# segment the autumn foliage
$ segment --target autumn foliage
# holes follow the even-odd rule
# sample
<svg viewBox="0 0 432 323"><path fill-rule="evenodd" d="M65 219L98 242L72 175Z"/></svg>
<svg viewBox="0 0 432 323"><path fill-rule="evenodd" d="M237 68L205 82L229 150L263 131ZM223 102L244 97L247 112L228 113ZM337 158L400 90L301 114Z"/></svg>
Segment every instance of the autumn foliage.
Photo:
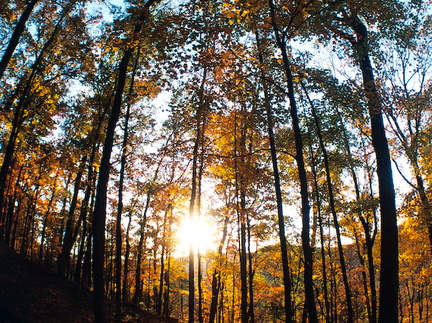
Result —
<svg viewBox="0 0 432 323"><path fill-rule="evenodd" d="M73 283L78 291L92 291L94 322L127 321L122 312L131 303L147 311L184 322L352 322L387 323L432 321L432 287L430 283L432 254L431 160L431 31L430 1L285 1L199 0L177 1L16 0L0 5L0 242ZM106 299L116 304L115 314L106 310Z"/></svg>

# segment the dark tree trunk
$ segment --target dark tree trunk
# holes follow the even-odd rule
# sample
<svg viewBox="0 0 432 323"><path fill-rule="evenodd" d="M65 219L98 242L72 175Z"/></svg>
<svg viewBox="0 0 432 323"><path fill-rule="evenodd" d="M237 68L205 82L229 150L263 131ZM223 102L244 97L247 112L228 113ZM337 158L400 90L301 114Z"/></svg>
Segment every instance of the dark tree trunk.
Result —
<svg viewBox="0 0 432 323"><path fill-rule="evenodd" d="M219 296L219 292L221 289L221 283L220 272L214 270L212 277L212 292L210 308L209 319L209 323L214 323L216 318ZM229 217L225 215L223 230L221 239L218 246L218 255L221 256L223 251L223 246L225 245L227 234L228 229Z"/></svg>
<svg viewBox="0 0 432 323"><path fill-rule="evenodd" d="M313 285L313 254L310 242L310 213L310 209L308 193L308 187L306 170L303 155L303 143L298 118L296 102L294 96L293 78L292 75L285 46L281 46L285 63L285 67L288 83L288 91L290 102L290 112L294 134L296 150L295 158L297 162L299 180L300 182L300 192L302 204L301 210L302 216L302 228L301 237L305 263L304 264L304 275L306 302L308 316L310 323L317 323L318 321Z"/></svg>
<svg viewBox="0 0 432 323"><path fill-rule="evenodd" d="M195 216L195 209L197 190L197 164L199 144L200 130L201 107L199 107L197 114L197 129L196 127L197 132L193 151L192 170L192 178L191 193L189 211L189 216L192 222ZM189 250L189 261L188 288L189 292L188 299L188 323L193 323L195 314L195 253L193 244L191 242Z"/></svg>
<svg viewBox="0 0 432 323"><path fill-rule="evenodd" d="M75 280L76 288L85 288L87 284L85 279L86 251L86 241L90 238L86 235L90 234L91 230L88 224L90 215L89 212L93 208L90 204L94 199L94 189L96 181L95 172L93 168L96 150L97 150L98 134L101 126L101 122L98 122L97 129L94 133L94 139L92 145L92 150L90 156L89 162L87 163L88 169L86 188L83 200L82 200L78 224L76 227L74 234L75 240L78 233L78 230L81 226L81 238L79 250L77 258L77 262L75 274Z"/></svg>
<svg viewBox="0 0 432 323"><path fill-rule="evenodd" d="M248 216L247 222L248 244L248 262L249 288L249 299L250 303L249 310L248 316L249 314L249 322L251 323L255 323L254 301L254 292L253 281L254 275L253 264L252 260L253 258L251 250L251 229L249 217Z"/></svg>
<svg viewBox="0 0 432 323"><path fill-rule="evenodd" d="M248 314L248 282L247 259L246 236L246 198L244 188L240 183L240 206L239 204L238 214L240 226L240 263L241 285L241 322L246 323L249 321Z"/></svg>
<svg viewBox="0 0 432 323"><path fill-rule="evenodd" d="M285 40L281 38L281 34L275 20L275 8L272 0L269 1L270 6L272 23L277 45L281 51L287 84L291 120L294 133L295 149L296 153L295 157L297 164L298 173L300 185L302 224L301 236L304 258L304 277L306 304L309 321L311 323L318 323L318 321L313 284L313 254L310 242L310 219L309 215L310 211L307 176L303 154L303 143L298 116L297 104L295 98L294 93L293 74L292 76L291 66L287 52Z"/></svg>
<svg viewBox="0 0 432 323"><path fill-rule="evenodd" d="M198 194L197 198L198 202L197 204L198 212L198 216L201 217L201 208L202 186L202 180L204 169L204 156L205 150L204 146L205 142L205 135L206 119L204 114L202 117L202 122L199 140L200 142L199 166L198 169ZM198 251L197 258L198 264L197 268L198 288L198 315L199 323L204 323L203 306L203 298L202 277L203 279L202 270L202 262L201 251L198 245ZM206 107L206 103L204 97L204 88L202 87L200 95L201 95L200 101L204 108ZM203 114L206 112L203 110Z"/></svg>
<svg viewBox="0 0 432 323"><path fill-rule="evenodd" d="M106 322L105 313L104 271L105 226L107 198L107 188L109 179L110 167L110 159L113 146L115 130L121 110L122 102L129 64L134 48L130 46L124 53L119 65L114 99L107 127L105 140L99 172L99 179L97 185L95 207L93 217L93 263L94 297L94 311L96 323L102 323ZM142 13L136 21L132 40L135 40L135 35L139 35L143 25L147 18L148 9L156 0L148 0L143 7Z"/></svg>
<svg viewBox="0 0 432 323"><path fill-rule="evenodd" d="M6 186L7 180L8 175L9 175L13 157L15 150L16 141L20 130L21 125L23 121L23 111L22 107L24 98L21 98L20 102L17 106L14 112L14 118L12 123L12 127L11 131L6 147L1 168L0 169L0 220L4 219L5 215L4 210L4 202L6 198L5 193L6 195L7 190ZM3 235L0 231L0 239L3 239Z"/></svg>
<svg viewBox="0 0 432 323"><path fill-rule="evenodd" d="M284 217L283 212L283 203L279 171L278 162L274 132L274 126L273 115L270 103L270 98L268 92L268 88L265 77L264 72L261 71L262 75L261 75L264 92L264 102L267 120L266 121L269 140L273 171L274 185L276 197L278 220L279 236L281 251L284 289L284 299L285 321L288 323L294 322L294 314L292 306L292 298L291 294L292 284L290 274L288 254L288 246L286 238ZM264 59L260 50L258 52L260 65L264 63ZM260 42L258 33L256 33L257 44L259 49Z"/></svg>
<svg viewBox="0 0 432 323"><path fill-rule="evenodd" d="M81 238L79 250L77 258L77 262L75 274L75 279L76 287L79 288L82 284L81 276L82 272L82 262L84 258L85 246L86 237L89 231L88 228L88 221L89 211L91 208L89 205L95 183L93 168L93 152L90 159L88 166L88 178L87 187L81 205L80 213L79 218L74 234L74 239L75 241L78 234L79 227L81 230Z"/></svg>
<svg viewBox="0 0 432 323"><path fill-rule="evenodd" d="M146 202L143 214L140 223L140 236L138 244L137 257L136 269L135 274L135 291L133 299L134 304L138 305L142 299L142 295L143 291L142 289L141 274L143 251L145 236L145 232L147 220L147 213L149 208L151 196L150 189L147 193ZM157 170L154 179L158 176L156 175L158 171Z"/></svg>
<svg viewBox="0 0 432 323"><path fill-rule="evenodd" d="M52 194L46 209L43 219L43 225L41 235L41 239L39 251L39 262L41 263L43 262L43 258L46 230L47 224L51 210L51 207L55 198L55 196L57 192L57 176L54 180L54 182L52 190Z"/></svg>
<svg viewBox="0 0 432 323"><path fill-rule="evenodd" d="M101 323L105 322L105 303L104 280L104 260L105 238L105 227L107 196L107 188L109 179L110 167L111 169L110 159L113 146L115 130L120 113L128 66L129 61L132 55L132 49L128 49L124 54L119 66L116 90L113 104L108 124L103 152L99 172L99 179L97 184L96 193L95 209L93 216L93 269L94 291L94 299L95 303L94 311L96 323Z"/></svg>
<svg viewBox="0 0 432 323"><path fill-rule="evenodd" d="M376 283L373 250L376 232L376 220L375 223L375 228L372 233L371 225L365 217L362 210L358 210L357 215L362 225L365 236L366 243L367 265L369 277L370 293L371 291L370 304L367 304L368 309L369 323L377 323L377 300ZM360 202L361 196L360 188L356 172L354 166L350 164L349 170L351 174L357 201ZM343 136L346 152L350 156L352 157L350 146L347 137L346 129L344 127L343 132ZM339 110L337 111L341 124L343 124L343 119ZM370 183L370 196L373 196L372 187ZM374 220L376 217L375 210L373 210ZM367 289L365 289L365 293L367 293ZM365 262L361 259L359 260L363 262Z"/></svg>
<svg viewBox="0 0 432 323"><path fill-rule="evenodd" d="M82 286L82 282L81 278L82 274L82 265L85 254L85 245L86 239L88 232L87 222L86 217L80 222L82 222L82 228L80 236L79 247L77 257L75 275L74 282L75 280L75 285L77 290Z"/></svg>
<svg viewBox="0 0 432 323"><path fill-rule="evenodd" d="M40 195L40 174L35 181L36 187L28 200L27 205L27 211L26 211L24 227L22 237L22 243L20 249L20 254L25 257L29 256L28 255L29 248L33 243L32 239L32 235L34 223L34 219L36 212L36 205Z"/></svg>
<svg viewBox="0 0 432 323"><path fill-rule="evenodd" d="M171 254L172 253L168 252L167 257L168 268L164 276L165 285L166 287L164 291L164 295L163 310L162 315L166 317L170 316L169 315L170 295L170 280L171 260Z"/></svg>
<svg viewBox="0 0 432 323"><path fill-rule="evenodd" d="M116 303L116 313L115 318L116 322L121 322L122 288L122 283L121 279L122 265L121 259L122 255L122 237L121 224L123 208L123 189L126 165L127 151L129 132L130 104L128 104L126 109L124 129L123 132L123 139L121 151L120 174L119 184L117 213L116 224L116 246L115 273L116 295L115 299ZM134 64L134 68L131 79L131 82L129 90L129 96L131 96L133 92L133 88L135 72L136 71L139 54L138 54Z"/></svg>
<svg viewBox="0 0 432 323"><path fill-rule="evenodd" d="M197 255L197 278L198 298L198 321L199 323L203 323L204 322L203 311L203 293L202 282L203 278L202 271L202 258L200 250L198 248Z"/></svg>
<svg viewBox="0 0 432 323"><path fill-rule="evenodd" d="M162 237L163 237L161 245L162 251L161 249L160 264L159 283L159 287L156 294L156 311L158 315L162 315L163 299L164 293L164 289L165 261L165 254L166 250L165 241L167 241L166 237L167 231L167 219L169 210L167 209L166 208L164 215L162 230Z"/></svg>
<svg viewBox="0 0 432 323"><path fill-rule="evenodd" d="M171 258L170 245L163 243L162 247L161 264L160 285L159 292L160 298L159 302L160 310L160 314L165 316L169 316L169 310L170 280ZM166 211L164 219L163 229L163 233L164 237L172 233L173 206L169 204Z"/></svg>
<svg viewBox="0 0 432 323"><path fill-rule="evenodd" d="M378 323L398 323L398 238L397 217L395 201L395 195L388 142L386 137L382 111L381 99L376 87L373 71L369 55L368 33L367 28L361 21L359 17L354 15L348 20L356 35L357 40L352 42L353 47L357 56L362 74L365 94L368 100L368 107L371 121L372 141L377 161L377 172L379 187L379 193L381 216L381 246L380 285L379 302L380 300Z"/></svg>
<svg viewBox="0 0 432 323"><path fill-rule="evenodd" d="M145 221L141 221L140 230L140 236L138 244L137 259L135 274L135 290L133 298L134 305L138 305L139 303L142 299L142 294L143 292L142 287L142 283L141 278L143 249L145 237Z"/></svg>
<svg viewBox="0 0 432 323"><path fill-rule="evenodd" d="M83 156L81 162L78 172L76 176L73 194L67 218L66 226L64 234L61 252L58 258L58 262L57 266L58 274L63 277L65 276L69 266L70 258L70 253L75 242L73 231L75 226L79 224L74 224L75 220L75 211L78 201L78 197L79 191L81 187L81 182L83 171L87 161L87 156Z"/></svg>
<svg viewBox="0 0 432 323"><path fill-rule="evenodd" d="M92 238L93 236L92 231L92 227L90 227L89 234L87 235L86 242L86 248L84 256L83 264L82 283L82 288L85 290L89 289L92 284L92 277L91 273L92 263L92 244L93 246Z"/></svg>
<svg viewBox="0 0 432 323"><path fill-rule="evenodd" d="M17 200L18 194L18 190L19 184L22 179L21 176L23 172L24 165L21 165L15 182L14 192L11 200L9 201L8 210L6 217L6 228L4 240L6 245L13 247L14 245L14 237L12 234L13 222L15 206L15 201ZM15 217L17 217L19 213L20 212L15 212Z"/></svg>
<svg viewBox="0 0 432 323"><path fill-rule="evenodd" d="M21 36L24 31L26 23L29 17L35 6L39 0L30 0L21 15L16 26L6 49L0 62L0 79L2 78L4 73L11 58L19 42Z"/></svg>
<svg viewBox="0 0 432 323"><path fill-rule="evenodd" d="M121 163L119 184L118 201L116 225L116 257L115 261L116 271L115 275L116 287L116 322L121 322L122 290L122 264L121 260L122 254L122 239L121 224L123 208L123 191L125 172L126 167L127 149L129 138L130 105L128 102L125 116L125 120L123 134L123 138L121 154ZM139 59L139 48L138 48L130 83L128 94L129 98L132 96L134 87L134 79L136 72Z"/></svg>
<svg viewBox="0 0 432 323"><path fill-rule="evenodd" d="M337 243L340 263L341 267L343 281L345 292L345 298L347 306L347 314L348 316L347 321L350 323L354 323L354 313L352 303L352 298L349 284L345 259L343 251L343 247L341 239L340 227L335 204L335 199L329 161L329 157L324 142L321 130L321 126L318 118L314 104L310 98L308 93L306 87L302 84L303 89L310 104L315 125L318 139L319 143L323 156L324 166L325 170L327 187L329 196L329 202L330 208L333 218L334 225L336 232Z"/></svg>
<svg viewBox="0 0 432 323"><path fill-rule="evenodd" d="M115 244L116 248L115 263L115 279L116 293L115 297L116 309L115 319L117 323L121 322L121 308L122 302L121 298L122 294L121 286L121 279L122 263L121 259L122 255L122 235L121 224L123 208L123 192L124 176L126 161L126 151L128 131L129 105L128 110L126 114L126 119L123 137L120 174L118 193L118 198L117 215L115 227Z"/></svg>
<svg viewBox="0 0 432 323"><path fill-rule="evenodd" d="M128 284L129 268L130 246L130 232L132 219L132 215L130 212L128 218L129 219L126 231L125 244L126 242L125 255L124 265L123 272L123 279L122 294L123 303L125 303L129 301L129 293L128 289L129 289Z"/></svg>
<svg viewBox="0 0 432 323"><path fill-rule="evenodd" d="M193 222L198 214L199 217L200 209L200 175L203 165L201 159L202 156L199 152L201 146L201 153L203 148L203 145L205 118L204 114L205 110L204 87L206 82L207 74L207 67L204 65L203 74L198 94L199 100L196 115L196 129L195 127L196 134L193 151L192 164L192 171L191 194L189 208L189 217ZM193 244L191 242L189 256L189 294L188 298L189 304L188 323L193 323L195 314L195 252Z"/></svg>
<svg viewBox="0 0 432 323"><path fill-rule="evenodd" d="M75 229L74 236L76 240L79 228L81 228L81 238L75 274L75 283L77 289L82 288L84 289L88 287L91 279L88 275L90 273L86 268L90 265L87 255L90 249L91 250L90 246L86 245L87 241L91 241L92 229L88 223L93 221L90 213L93 208L94 196L96 181L96 173L94 167L95 158L100 144L99 136L107 106L105 108L101 109L97 121L88 138L91 149L89 160L87 164L87 176L86 187L83 200L82 199L78 224Z"/></svg>
<svg viewBox="0 0 432 323"><path fill-rule="evenodd" d="M320 191L318 183L318 177L316 167L316 160L315 156L313 152L313 148L311 145L310 149L312 164L312 170L314 182L316 204L318 225L319 229L320 240L321 262L321 266L323 278L323 286L324 308L325 310L323 314L325 318L326 323L331 323L331 313L329 297L328 285L327 270L325 249L324 238L324 228L322 215L321 210L321 204Z"/></svg>
<svg viewBox="0 0 432 323"><path fill-rule="evenodd" d="M240 286L241 298L240 310L241 314L241 322L246 323L249 321L248 314L248 290L247 259L246 236L246 198L245 175L244 173L246 169L245 159L246 149L246 132L244 119L240 119L240 135L238 140L237 127L238 119L236 115L234 129L234 171L235 175L236 201L236 208L239 238L240 276L241 288Z"/></svg>

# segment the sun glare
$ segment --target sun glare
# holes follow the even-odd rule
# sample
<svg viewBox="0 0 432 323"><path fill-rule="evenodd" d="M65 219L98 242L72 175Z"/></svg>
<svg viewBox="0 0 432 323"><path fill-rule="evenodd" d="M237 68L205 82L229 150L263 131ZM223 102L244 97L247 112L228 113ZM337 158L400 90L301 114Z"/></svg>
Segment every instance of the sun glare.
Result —
<svg viewBox="0 0 432 323"><path fill-rule="evenodd" d="M186 256L189 254L191 246L193 247L195 252L199 251L202 253L204 253L215 248L215 236L216 232L215 227L209 220L202 216L192 219L188 218L181 222L177 232L177 240L176 253L180 256Z"/></svg>

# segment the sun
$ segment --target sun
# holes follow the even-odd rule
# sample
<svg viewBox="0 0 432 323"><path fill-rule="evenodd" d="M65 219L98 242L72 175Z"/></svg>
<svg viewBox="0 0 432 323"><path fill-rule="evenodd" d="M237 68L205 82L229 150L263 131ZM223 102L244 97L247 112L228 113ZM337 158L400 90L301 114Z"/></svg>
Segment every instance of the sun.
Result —
<svg viewBox="0 0 432 323"><path fill-rule="evenodd" d="M207 218L203 216L190 218L185 219L181 222L176 235L177 239L176 252L179 256L185 256L189 255L190 249L192 246L195 253L199 252L204 253L215 248L216 244L215 240L216 230L216 226Z"/></svg>

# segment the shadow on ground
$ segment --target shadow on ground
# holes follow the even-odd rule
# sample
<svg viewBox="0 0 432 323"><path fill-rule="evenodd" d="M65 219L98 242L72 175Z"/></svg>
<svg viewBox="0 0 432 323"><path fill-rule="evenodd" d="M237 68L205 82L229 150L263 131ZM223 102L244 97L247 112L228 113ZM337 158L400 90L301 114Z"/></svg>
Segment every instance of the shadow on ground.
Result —
<svg viewBox="0 0 432 323"><path fill-rule="evenodd" d="M92 310L93 298L91 293L76 292L74 285L39 266L34 264L18 255L5 246L0 245L0 323L56 323L60 322L67 323L77 323L94 322ZM157 316L142 310L132 305L127 305L123 314L123 322L164 323L174 323L179 321L174 319ZM108 322L113 322L114 308L112 303L108 301L107 309Z"/></svg>

